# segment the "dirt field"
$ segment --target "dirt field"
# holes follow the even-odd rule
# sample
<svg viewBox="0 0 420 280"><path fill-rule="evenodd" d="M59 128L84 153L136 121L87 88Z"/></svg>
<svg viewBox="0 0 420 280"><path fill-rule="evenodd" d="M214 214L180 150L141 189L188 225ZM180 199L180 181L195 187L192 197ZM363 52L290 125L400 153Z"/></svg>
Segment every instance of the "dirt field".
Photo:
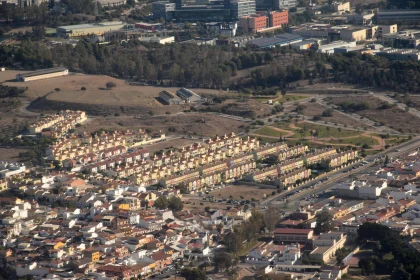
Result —
<svg viewBox="0 0 420 280"><path fill-rule="evenodd" d="M264 189L253 186L243 185L231 185L233 186L228 186L221 189L215 190L209 193L209 195L211 195L217 198L224 198L229 199L231 195L235 200L243 199L247 200L251 200L253 198L258 200L262 200L264 197L264 195L268 195L272 193L276 189ZM240 197L242 196L243 198Z"/></svg>
<svg viewBox="0 0 420 280"><path fill-rule="evenodd" d="M36 116L32 115L26 114L20 111L20 105L21 99L9 99L5 98L0 100L0 135L3 136L7 135L11 136L16 134L22 132L22 131L26 125L34 123L36 120Z"/></svg>
<svg viewBox="0 0 420 280"><path fill-rule="evenodd" d="M372 120L381 125L381 124L404 133L410 132L420 132L417 124L420 122L420 119L409 113L403 111L395 107L388 109L379 109L379 106L384 103L377 98L370 96L354 96L350 97L334 97L330 98L330 102L335 104L339 104L346 101L349 102L365 102L370 105L370 109L363 110L356 113L371 120Z"/></svg>
<svg viewBox="0 0 420 280"><path fill-rule="evenodd" d="M322 117L323 122L324 121L333 122L339 124L346 125L354 127L359 127L363 128L367 126L363 123L353 119L339 112L335 111L334 111L332 115L332 117ZM328 109L328 108L320 104L312 102L309 102L304 104L305 108L306 107L303 111L304 116L309 116L311 117L316 116L320 116L324 111Z"/></svg>
<svg viewBox="0 0 420 280"><path fill-rule="evenodd" d="M68 102L92 104L118 105L131 106L131 105L164 106L155 99L162 90L166 90L174 92L179 88L168 88L149 86L130 85L127 81L113 78L108 76L98 75L71 74L66 76L22 83L13 81L5 83L6 85L17 86L27 86L28 90L26 93L28 97L33 99L44 96L49 93L52 93L47 97L52 100ZM13 79L17 73L22 73L22 71L7 71L0 74L0 81L5 81ZM223 91L207 89L191 89L198 94L210 94L227 93ZM105 87L107 82L114 82L116 85L115 89L109 90ZM54 91L57 87L61 90L58 92ZM80 90L84 86L86 90Z"/></svg>
<svg viewBox="0 0 420 280"><path fill-rule="evenodd" d="M0 161L10 161L14 162L21 161L21 158L19 158L19 153L22 153L27 151L26 149L18 148L9 148L11 149L5 148L0 148Z"/></svg>
<svg viewBox="0 0 420 280"><path fill-rule="evenodd" d="M237 133L242 131L243 122L212 115L203 114L187 113L188 114L149 117L144 118L124 117L95 118L87 122L81 129L89 132L97 130L100 128L109 129L137 129L141 128L145 129L149 129L153 132L157 132L162 131L171 134L184 134L210 136L221 135L233 132ZM169 132L168 128L171 128L171 132Z"/></svg>

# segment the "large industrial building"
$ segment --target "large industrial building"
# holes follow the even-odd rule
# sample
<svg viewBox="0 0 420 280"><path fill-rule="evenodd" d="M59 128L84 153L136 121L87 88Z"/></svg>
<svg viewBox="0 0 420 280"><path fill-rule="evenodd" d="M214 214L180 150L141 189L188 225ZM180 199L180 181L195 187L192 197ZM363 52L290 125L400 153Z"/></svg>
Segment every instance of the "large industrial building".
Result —
<svg viewBox="0 0 420 280"><path fill-rule="evenodd" d="M414 49L400 49L386 48L388 49L384 49L381 51L376 53L376 55L380 56L385 57L390 60L395 60L416 61L420 61L420 50Z"/></svg>
<svg viewBox="0 0 420 280"><path fill-rule="evenodd" d="M153 2L152 7L153 17L156 21L158 19L184 21L221 21L223 22L233 20L237 20L242 16L254 14L256 13L256 7L255 0L219 0L207 2L203 4L198 1L193 3L189 2L187 3L182 0L175 0L174 2L162 1Z"/></svg>
<svg viewBox="0 0 420 280"><path fill-rule="evenodd" d="M273 37L267 38L258 38L251 41L250 44L256 47L263 49L268 48L272 48L278 46L287 46L294 43L303 41L301 36L292 34L285 33Z"/></svg>
<svg viewBox="0 0 420 280"><path fill-rule="evenodd" d="M63 67L55 67L57 68L52 68L39 70L27 73L20 74L20 73L16 75L16 80L24 82L37 80L50 78L69 75L69 73L68 69Z"/></svg>
<svg viewBox="0 0 420 280"><path fill-rule="evenodd" d="M178 96L187 103L189 103L193 102L193 103L197 102L201 102L202 100L201 96L188 89L184 88L180 88L176 93L177 97Z"/></svg>
<svg viewBox="0 0 420 280"><path fill-rule="evenodd" d="M336 48L346 48L355 47L356 45L356 41L349 42L341 41L335 41L335 42L328 44L320 46L319 45L318 52L323 53L330 54L334 54Z"/></svg>
<svg viewBox="0 0 420 280"><path fill-rule="evenodd" d="M65 26L60 26L56 28L57 36L68 38L73 37L78 37L90 35L94 34L97 35L102 35L107 32L117 31L122 29L126 26L123 22L119 21L117 22L107 22L91 24L85 24Z"/></svg>
<svg viewBox="0 0 420 280"><path fill-rule="evenodd" d="M179 97L172 93L166 90L163 90L163 91L159 93L159 98L161 101L163 103L167 105L177 105L183 103L183 102Z"/></svg>

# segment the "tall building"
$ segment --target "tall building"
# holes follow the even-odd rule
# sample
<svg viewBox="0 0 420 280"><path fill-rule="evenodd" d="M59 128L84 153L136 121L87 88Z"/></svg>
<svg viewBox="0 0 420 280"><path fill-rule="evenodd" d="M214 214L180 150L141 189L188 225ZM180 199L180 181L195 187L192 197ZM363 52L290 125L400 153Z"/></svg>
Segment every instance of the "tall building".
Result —
<svg viewBox="0 0 420 280"><path fill-rule="evenodd" d="M263 11L272 10L274 5L274 1L272 0L256 0L256 10L259 11Z"/></svg>
<svg viewBox="0 0 420 280"><path fill-rule="evenodd" d="M240 17L245 16L252 15L256 13L256 4L255 0L231 0L230 5L232 18L237 21Z"/></svg>
<svg viewBox="0 0 420 280"><path fill-rule="evenodd" d="M273 9L277 10L284 9L289 9L297 6L297 0L273 0Z"/></svg>
<svg viewBox="0 0 420 280"><path fill-rule="evenodd" d="M176 4L174 3L169 3L165 1L158 1L152 3L152 8L153 18L156 20L161 18L165 20L171 20L174 12L176 8Z"/></svg>
<svg viewBox="0 0 420 280"><path fill-rule="evenodd" d="M216 22L220 21L224 22L234 20L238 20L240 16L255 14L256 10L255 4L255 0L216 0L203 3L199 0L187 3L182 0L173 0L176 2L172 3L165 1L157 1L152 4L153 18L156 19L162 18L165 20L190 21L207 21Z"/></svg>

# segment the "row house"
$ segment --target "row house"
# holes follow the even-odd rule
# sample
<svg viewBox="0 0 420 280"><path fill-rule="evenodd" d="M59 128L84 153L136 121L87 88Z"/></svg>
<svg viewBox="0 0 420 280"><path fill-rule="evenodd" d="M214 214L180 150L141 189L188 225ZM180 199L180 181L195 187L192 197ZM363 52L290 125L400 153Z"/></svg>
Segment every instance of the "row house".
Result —
<svg viewBox="0 0 420 280"><path fill-rule="evenodd" d="M337 153L336 149L332 149L323 149L311 154L307 156L306 155L306 160L307 164L313 164L318 162L322 160L323 159L330 157L336 154Z"/></svg>
<svg viewBox="0 0 420 280"><path fill-rule="evenodd" d="M195 143L191 145L186 147L182 147L180 151L180 158L182 158L187 159L191 157L195 157L207 153L207 148L203 146L199 143Z"/></svg>
<svg viewBox="0 0 420 280"><path fill-rule="evenodd" d="M227 168L228 166L227 160L222 162L215 163L213 164L208 166L204 166L201 168L200 169L200 173L201 175L205 175L210 173L219 172Z"/></svg>
<svg viewBox="0 0 420 280"><path fill-rule="evenodd" d="M164 178L161 179L160 183L164 186L166 187L171 186L176 186L182 183L182 182L197 178L199 178L200 174L200 172L198 171L191 171L181 174L175 174L171 176Z"/></svg>
<svg viewBox="0 0 420 280"><path fill-rule="evenodd" d="M254 155L256 160L263 158L272 154L276 154L283 150L284 150L288 148L287 144L280 143L276 143L276 144L267 145L259 148L259 149L254 150Z"/></svg>
<svg viewBox="0 0 420 280"><path fill-rule="evenodd" d="M223 137L216 136L216 137L212 139L206 140L206 144L207 144L210 150L214 150L218 148L222 148L228 145L230 145L241 142L242 140L241 138L237 136L232 132L231 134L222 136Z"/></svg>
<svg viewBox="0 0 420 280"><path fill-rule="evenodd" d="M277 179L276 180L276 184L283 187L295 184L298 180L308 179L310 177L311 173L311 169L302 168L297 170L296 170L282 176Z"/></svg>
<svg viewBox="0 0 420 280"><path fill-rule="evenodd" d="M279 161L283 161L292 157L303 155L304 155L308 148L306 145L296 145L298 146L291 147L281 151L278 154L278 159Z"/></svg>
<svg viewBox="0 0 420 280"><path fill-rule="evenodd" d="M252 160L251 162L251 160L247 162L241 162L237 164L233 165L232 165L225 170L222 174L223 179L226 183L227 182L234 179L241 178L246 174L255 169L256 167L256 162Z"/></svg>
<svg viewBox="0 0 420 280"><path fill-rule="evenodd" d="M278 167L276 166L271 166L273 167L269 167L262 170L257 171L252 174L245 176L245 180L250 181L254 181L259 182L257 181L262 181L270 177L277 177L278 175Z"/></svg>
<svg viewBox="0 0 420 280"><path fill-rule="evenodd" d="M332 168L338 167L343 165L350 161L355 159L358 155L357 151L348 151L335 155L333 155L333 156L329 158L329 166Z"/></svg>
<svg viewBox="0 0 420 280"><path fill-rule="evenodd" d="M292 170L299 169L304 167L304 160L303 158L299 158L299 159L292 160L284 162L278 165L278 169L279 169L278 173L281 174L285 174L292 171Z"/></svg>

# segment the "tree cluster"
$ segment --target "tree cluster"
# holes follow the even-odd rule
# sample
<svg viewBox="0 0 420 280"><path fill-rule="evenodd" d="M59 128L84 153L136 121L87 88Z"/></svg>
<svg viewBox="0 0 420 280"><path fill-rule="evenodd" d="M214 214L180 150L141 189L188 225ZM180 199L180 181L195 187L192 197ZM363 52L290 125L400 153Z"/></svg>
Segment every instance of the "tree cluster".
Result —
<svg viewBox="0 0 420 280"><path fill-rule="evenodd" d="M408 247L408 245L403 238L396 232L391 230L389 227L374 223L365 223L359 227L358 232L359 238L363 240L375 240L379 241L379 245L376 251L377 255L366 259L361 259L359 262L359 266L365 275L374 274L391 274L391 279L420 279L420 254L416 251ZM383 256L391 254L393 256L386 258Z"/></svg>

